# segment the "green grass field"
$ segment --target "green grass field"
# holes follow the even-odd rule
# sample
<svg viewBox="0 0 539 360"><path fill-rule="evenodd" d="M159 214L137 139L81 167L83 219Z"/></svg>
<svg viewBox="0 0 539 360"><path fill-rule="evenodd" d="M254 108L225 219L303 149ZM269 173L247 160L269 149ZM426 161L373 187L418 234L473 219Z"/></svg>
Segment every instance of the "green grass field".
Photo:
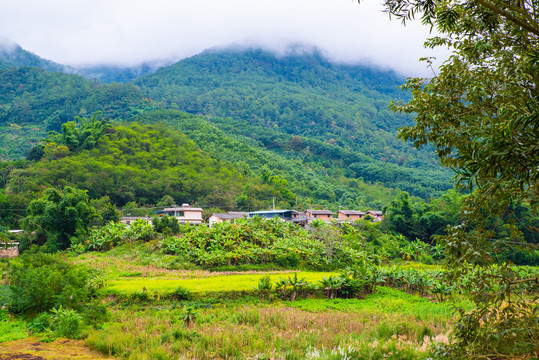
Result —
<svg viewBox="0 0 539 360"><path fill-rule="evenodd" d="M247 274L227 275L216 275L200 278L175 279L167 278L159 278L137 277L110 281L109 285L105 291L112 294L119 294L123 295L143 291L144 287L147 291L153 291L164 292L173 290L181 286L195 293L216 292L245 291L253 290L259 282L261 277L269 274L273 283L280 278L293 277L295 272L289 271L290 272L251 273ZM298 279L305 277L307 281L316 283L324 277L329 277L338 273L322 272L297 272Z"/></svg>
<svg viewBox="0 0 539 360"><path fill-rule="evenodd" d="M424 359L430 357L429 348L432 341L447 342L453 316L450 306L444 303L438 303L389 288L379 287L376 293L361 299L304 299L293 301L259 301L252 298L240 298L236 300L221 300L211 304L191 302L161 306L157 304L111 307L112 319L103 329L90 331L87 342L90 347L123 359L304 359ZM189 324L185 323L185 305L194 308L194 319ZM203 283L212 284L212 279L199 279Z"/></svg>

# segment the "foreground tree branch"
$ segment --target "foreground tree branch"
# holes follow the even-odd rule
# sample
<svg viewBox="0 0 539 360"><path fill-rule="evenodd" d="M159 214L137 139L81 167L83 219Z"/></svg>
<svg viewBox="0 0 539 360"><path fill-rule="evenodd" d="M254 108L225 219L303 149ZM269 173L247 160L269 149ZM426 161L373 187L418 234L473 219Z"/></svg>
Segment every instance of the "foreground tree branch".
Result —
<svg viewBox="0 0 539 360"><path fill-rule="evenodd" d="M498 253L517 250L532 255L537 251L537 244L526 242L517 226L519 219L510 211L516 204L525 203L536 213L539 209L539 89L539 25L537 21L538 1L468 0L385 0L384 11L405 23L419 17L423 23L434 27L439 35L427 40L428 47L445 46L452 50L452 56L439 67L438 75L430 79L410 78L403 87L412 96L408 103L392 103L393 111L415 114L415 124L400 129L399 137L419 147L429 144L433 146L442 164L455 170L455 187L469 195L460 213L461 224L448 228L446 235L435 237L438 243L443 244L448 262L449 281L459 284L464 292L469 294L475 305L472 310L460 309L452 343L447 346L440 345L435 352L437 359L528 359L539 356L539 322L537 318L539 286L537 270L520 269L499 260ZM501 227L493 222L500 217L505 221ZM538 235L537 228L529 228Z"/></svg>

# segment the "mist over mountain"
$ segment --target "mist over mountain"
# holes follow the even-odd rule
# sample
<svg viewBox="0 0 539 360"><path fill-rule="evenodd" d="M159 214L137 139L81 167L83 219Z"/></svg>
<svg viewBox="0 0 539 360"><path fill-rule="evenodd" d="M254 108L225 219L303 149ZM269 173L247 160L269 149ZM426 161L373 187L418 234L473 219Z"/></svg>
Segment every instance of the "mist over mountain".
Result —
<svg viewBox="0 0 539 360"><path fill-rule="evenodd" d="M124 83L129 82L139 77L155 71L155 70L161 66L161 62L154 61L156 62L145 62L136 66L131 66L127 67L116 65L97 65L73 68L73 73L81 75L88 79L96 79L104 83L111 83L115 82Z"/></svg>
<svg viewBox="0 0 539 360"><path fill-rule="evenodd" d="M25 50L19 45L12 42L6 39L0 39L0 68L5 68L14 66L17 67L27 66L41 68L50 71L65 71L69 67L58 64L52 61L44 59L32 53Z"/></svg>
<svg viewBox="0 0 539 360"><path fill-rule="evenodd" d="M144 62L134 66L130 66L99 64L76 67L56 63L50 60L45 59L35 54L24 49L19 45L7 39L0 39L0 68L19 67L29 66L53 72L61 72L69 74L76 74L81 75L88 79L96 79L103 83L109 83L118 82L125 83L152 72L162 66L166 66L172 62L168 60L157 60Z"/></svg>

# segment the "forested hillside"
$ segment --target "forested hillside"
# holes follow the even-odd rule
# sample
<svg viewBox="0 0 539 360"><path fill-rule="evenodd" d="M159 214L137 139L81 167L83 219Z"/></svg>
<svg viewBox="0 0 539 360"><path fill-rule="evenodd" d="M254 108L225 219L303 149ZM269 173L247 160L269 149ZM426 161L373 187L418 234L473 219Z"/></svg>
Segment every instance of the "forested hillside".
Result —
<svg viewBox="0 0 539 360"><path fill-rule="evenodd" d="M9 42L4 39L0 39L0 68L29 66L43 69L51 71L64 71L67 67L42 58L32 53L25 50L20 46L14 43Z"/></svg>
<svg viewBox="0 0 539 360"><path fill-rule="evenodd" d="M129 117L148 106L148 102L138 87L131 84L115 84L105 85L94 81L90 81L81 76L56 72L50 72L34 67L11 67L0 70L0 131L0 159L6 160L24 157L36 143L40 139L44 137L48 131L59 130L63 123L73 120L75 116L90 114L100 110L107 117L115 119Z"/></svg>
<svg viewBox="0 0 539 360"><path fill-rule="evenodd" d="M418 151L396 139L396 128L410 122L409 118L394 114L387 109L391 99L400 99L403 95L397 87L404 80L392 73L364 67L332 64L316 54L298 54L281 57L258 50L223 50L206 52L137 79L134 83L117 83L105 84L77 75L46 71L35 67L7 67L0 70L0 157L5 160L13 160L28 156L29 152L48 131L59 130L62 124L79 116L89 116L99 110L105 118L151 124L164 121L170 128L180 130L211 158L226 162L231 170L260 180L266 184L282 190L277 199L284 206L298 205L303 206L383 208L400 189L423 198L438 196L451 187L449 171L440 168L428 150ZM242 189L242 198L236 194L226 199L209 200L206 193L193 196L199 203L210 206L244 207L250 190ZM55 184L52 180L44 180L37 164L32 167L35 184ZM132 199L140 203L155 203L155 198L136 190ZM110 196L118 205L130 200L130 196ZM69 157L83 165L92 159ZM90 189L84 179L80 186ZM69 160L56 159L60 164ZM125 69L128 78L132 73Z"/></svg>
<svg viewBox="0 0 539 360"><path fill-rule="evenodd" d="M184 135L177 131L172 131L162 124L147 125L143 126L134 123L108 127L93 148L80 149L72 148L58 140L71 138L69 135L49 138L38 161L22 163L17 166L2 166L2 184L5 190L0 192L0 204L5 205L4 212L10 207L9 203L18 200L18 206L24 208L24 202L47 188L71 186L86 190L91 200L106 197L113 203L120 207L129 202L155 205L166 195L170 196L178 203L193 203L229 210L239 208L243 210L252 210L266 207L273 197L280 199L296 199L284 184L265 182L260 178L242 174L226 161L212 158Z"/></svg>
<svg viewBox="0 0 539 360"><path fill-rule="evenodd" d="M300 209L316 206L338 210L339 206L350 208L383 208L398 194L398 190L385 187L378 184L367 184L362 180L347 176L347 170L336 164L318 159L314 156L299 156L298 152L288 149L278 153L268 150L253 139L240 135L231 135L214 126L204 118L173 110L156 110L142 114L134 118L137 122L153 124L161 122L184 133L208 154L219 160L232 163L242 174L262 179L265 184L269 184L279 189L289 189L290 192L282 191L276 199L278 205L285 207L293 206ZM235 203L238 208L243 208L245 199ZM245 191L245 197L256 196Z"/></svg>
<svg viewBox="0 0 539 360"><path fill-rule="evenodd" d="M419 151L396 138L396 129L410 122L410 118L392 113L388 108L391 100L403 99L404 94L397 88L404 80L395 74L361 66L335 65L315 54L292 55L281 57L259 50L223 50L206 52L138 79L135 83L162 107L179 109L202 115L214 115L207 118L227 134L255 140L257 145L282 155L299 157L308 162L315 161L329 167L334 166L347 169L346 176L405 190L419 197L437 196L451 187L450 173L439 166L432 152L427 149Z"/></svg>
<svg viewBox="0 0 539 360"><path fill-rule="evenodd" d="M259 125L271 127L273 131L310 137L357 151L382 161L426 167L436 165L434 157L427 152L417 154L408 144L395 140L395 130L410 122L410 117L397 115L388 109L390 101L402 99L404 95L398 88L405 80L394 73L356 65L350 66L332 64L316 54L289 55L281 57L259 50L222 50L218 51L208 51L138 79L135 83L147 92L155 100L167 106L198 114L213 115L243 120L250 125Z"/></svg>

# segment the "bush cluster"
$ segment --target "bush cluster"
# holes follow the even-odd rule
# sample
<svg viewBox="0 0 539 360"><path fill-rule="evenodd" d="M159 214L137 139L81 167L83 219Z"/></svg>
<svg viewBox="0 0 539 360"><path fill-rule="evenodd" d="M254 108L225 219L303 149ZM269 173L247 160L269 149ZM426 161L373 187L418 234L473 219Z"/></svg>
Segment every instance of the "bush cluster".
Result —
<svg viewBox="0 0 539 360"><path fill-rule="evenodd" d="M47 254L40 252L35 253L27 252L11 262L8 271L9 284L12 292L10 307L14 313L35 314L62 306L66 308L79 308L88 301L93 290L89 285L91 277L91 273L84 268L67 263L60 255Z"/></svg>
<svg viewBox="0 0 539 360"><path fill-rule="evenodd" d="M181 227L182 235L178 237L165 237L160 244L160 249L165 253L182 255L197 265L207 268L222 266L233 266L249 264L276 264L280 267L291 268L332 269L350 266L367 258L366 252L349 246L343 241L336 241L330 248L325 241L315 237L312 233L291 223L275 219L267 220L260 218L238 219L235 223L221 223L211 228L202 226L196 227Z"/></svg>

